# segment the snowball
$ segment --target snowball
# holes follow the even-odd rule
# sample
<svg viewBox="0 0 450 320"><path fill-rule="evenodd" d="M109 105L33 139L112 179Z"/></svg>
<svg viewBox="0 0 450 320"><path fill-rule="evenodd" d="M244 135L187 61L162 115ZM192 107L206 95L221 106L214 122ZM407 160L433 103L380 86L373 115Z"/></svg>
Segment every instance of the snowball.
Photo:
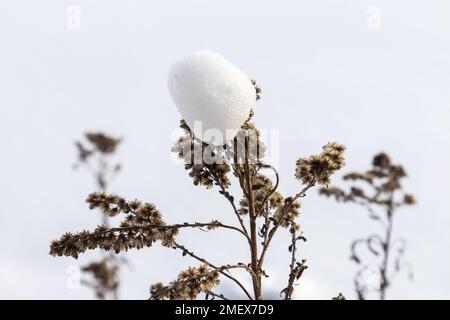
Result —
<svg viewBox="0 0 450 320"><path fill-rule="evenodd" d="M168 88L174 102L182 116L196 137L207 143L211 143L215 145L223 145L234 137L247 118L256 101L256 91L250 79L234 65L229 62L220 54L208 51L199 51L175 63L170 69L168 79Z"/></svg>

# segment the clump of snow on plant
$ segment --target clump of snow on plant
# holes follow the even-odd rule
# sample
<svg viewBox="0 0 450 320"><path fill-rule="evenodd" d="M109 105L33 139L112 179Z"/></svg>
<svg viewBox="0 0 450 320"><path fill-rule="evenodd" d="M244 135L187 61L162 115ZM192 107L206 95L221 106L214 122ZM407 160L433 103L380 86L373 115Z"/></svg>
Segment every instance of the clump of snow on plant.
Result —
<svg viewBox="0 0 450 320"><path fill-rule="evenodd" d="M208 143L216 145L221 145L232 139L247 118L256 101L256 91L250 79L234 65L229 62L220 54L208 51L199 51L175 63L170 69L168 79L168 87L173 100L184 120L197 137Z"/></svg>

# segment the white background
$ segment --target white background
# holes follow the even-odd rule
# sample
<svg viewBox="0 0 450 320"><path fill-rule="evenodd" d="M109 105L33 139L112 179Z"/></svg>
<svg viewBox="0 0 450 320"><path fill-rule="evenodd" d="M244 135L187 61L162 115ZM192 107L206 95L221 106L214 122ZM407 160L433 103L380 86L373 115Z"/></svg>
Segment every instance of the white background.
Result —
<svg viewBox="0 0 450 320"><path fill-rule="evenodd" d="M96 252L82 256L78 261L68 258L54 258L48 255L49 242L64 232L90 228L100 221L99 214L88 210L83 200L95 187L87 172L70 170L76 155L73 143L85 130L101 130L125 138L117 158L125 168L110 189L130 198L137 198L156 203L168 222L200 221L215 218L234 221L226 202L217 192L193 186L183 167L170 161L171 136L180 119L166 88L166 76L171 63L194 51L207 49L219 52L257 81L263 89L262 100L257 103L255 122L262 129L280 129L280 190L288 196L301 188L293 176L296 158L319 152L322 145L332 139L348 145L346 171L367 169L374 154L383 150L404 165L410 177L405 182L405 188L417 196L419 204L397 214L394 235L404 235L409 242L406 257L414 266L415 280L409 283L406 273L398 275L387 298L450 298L449 140L450 87L450 3L445 0L364 1L108 1L17 1L0 2L0 227L0 298L93 298L88 289L70 290L66 287L68 266L87 263L100 254ZM296 297L328 299L341 292L353 299L353 275L357 268L348 258L350 241L377 229L361 209L320 198L314 189L303 201L301 223L309 242L302 244L299 254L307 259L310 267L301 279ZM122 274L121 298L147 299L149 284L159 281L168 282L185 266L198 264L172 250L156 247L128 254L130 265ZM228 232L191 231L182 235L180 241L218 263L246 260L245 243ZM275 298L286 284L289 260L285 235L279 237L267 262L271 277L266 281L267 295ZM81 8L81 30L68 30L66 8L73 3ZM372 5L381 9L381 30L367 28L367 8ZM224 292L230 292L230 282L223 280ZM342 185L338 175L333 180Z"/></svg>

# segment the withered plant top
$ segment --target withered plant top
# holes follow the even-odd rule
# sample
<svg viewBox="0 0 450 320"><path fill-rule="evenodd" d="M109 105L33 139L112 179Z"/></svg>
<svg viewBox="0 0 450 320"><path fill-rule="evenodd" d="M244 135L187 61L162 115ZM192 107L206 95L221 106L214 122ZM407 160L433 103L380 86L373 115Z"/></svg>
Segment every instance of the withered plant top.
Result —
<svg viewBox="0 0 450 320"><path fill-rule="evenodd" d="M406 246L406 241L403 237L392 241L392 234L394 218L397 208L414 205L416 201L414 195L403 192L402 180L407 176L403 166L393 163L390 157L384 153L380 153L373 158L371 168L364 172L352 172L344 175L343 179L351 184L348 191L337 187L320 188L319 193L325 196L331 197L340 202L357 204L365 208L369 214L369 218L379 222L381 229L381 234L371 234L364 238L354 240L351 246L351 259L361 265L363 261L356 249L364 243L371 254L381 259L376 265L365 263L355 276L355 288L359 299L365 299L369 291L378 291L381 299L385 299L386 290L402 267L412 268L409 263L402 263L402 259ZM380 279L377 284L371 283L376 276ZM375 269L377 274L366 274L375 271L371 269Z"/></svg>
<svg viewBox="0 0 450 320"><path fill-rule="evenodd" d="M286 283L280 291L284 299L291 299L295 283L307 268L305 260L297 261L296 254L299 241L306 240L297 220L300 212L300 200L310 188L316 185L325 185L329 183L331 175L344 166L344 147L336 143L327 143L319 155L299 159L296 164L295 175L301 185L293 196L285 197L277 191L279 180L278 174L274 167L264 161L266 147L260 139L260 134L251 120L251 115L233 140L226 145L219 147L203 143L194 137L189 127L182 120L181 125L185 132L172 149L185 163L185 167L193 181L194 185L203 186L209 189L216 188L229 204L231 213L236 219L236 225L225 224L215 219L208 222L186 222L169 225L164 222L162 215L153 204L135 200L129 201L119 196L100 192L91 194L87 200L91 209L98 208L107 216L122 215L122 221L117 227L98 226L95 230L64 234L61 238L52 242L50 253L55 256L69 256L76 257L87 250L97 248L119 252L153 246L157 241L164 246L175 249L201 263L200 267L187 269L168 285L159 284L151 285L151 299L193 299L203 292L207 299L219 298L227 299L224 295L214 291L221 278L226 278L234 283L247 299L263 299L262 278L267 276L264 261L276 233L280 230L287 230L292 237L286 247L290 254L289 269ZM217 230L227 230L245 239L248 244L249 261L235 261L225 265L217 265L211 261L216 257L205 258L198 255L178 242L177 236L180 231L188 229ZM248 288L232 273L236 268L246 271L252 282L252 289ZM243 194L237 195L230 194L230 185L237 182ZM267 175L267 171L272 171L272 179ZM255 87L259 98L260 87Z"/></svg>
<svg viewBox="0 0 450 320"><path fill-rule="evenodd" d="M84 141L77 141L75 144L78 152L77 161L74 168L84 167L90 172L96 184L96 188L103 191L107 190L109 183L121 169L121 165L118 163L113 164L111 158L116 152L121 140L110 136L101 132L87 132L84 136ZM99 261L94 261L86 266L82 267L82 271L92 275L92 280L83 278L82 283L94 290L96 297L100 299L107 299L110 297L114 299L118 298L119 278L118 274L120 262L115 255L103 256ZM108 216L104 215L102 221L105 226L109 226Z"/></svg>

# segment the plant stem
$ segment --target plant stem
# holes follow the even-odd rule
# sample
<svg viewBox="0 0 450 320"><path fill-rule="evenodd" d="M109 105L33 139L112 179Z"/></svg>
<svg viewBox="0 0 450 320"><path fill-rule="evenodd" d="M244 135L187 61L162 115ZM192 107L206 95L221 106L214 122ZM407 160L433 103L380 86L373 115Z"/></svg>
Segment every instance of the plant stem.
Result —
<svg viewBox="0 0 450 320"><path fill-rule="evenodd" d="M249 153L248 149L249 145L248 137L246 137L245 142L245 160L244 167L246 184L248 205L249 211L250 228L251 246L251 267L254 273L253 280L253 287L254 291L255 299L258 300L262 299L261 284L261 275L259 266L258 261L258 249L257 228L256 221L257 217L255 212L254 197L252 179L252 175L250 171L249 158Z"/></svg>
<svg viewBox="0 0 450 320"><path fill-rule="evenodd" d="M291 231L291 256L290 271L289 276L288 285L285 292L285 300L290 300L292 296L293 291L293 287L296 277L295 272L294 274L295 269L296 259L296 253L297 247L296 249L297 237L296 231L294 227L295 226L291 226L292 230Z"/></svg>
<svg viewBox="0 0 450 320"><path fill-rule="evenodd" d="M384 243L384 257L382 265L380 269L381 274L380 293L380 300L385 300L386 296L386 290L389 285L389 282L387 272L389 259L390 249L391 238L393 226L393 215L394 211L393 198L393 192L390 198L388 209L387 208L388 223L386 231L386 239Z"/></svg>
<svg viewBox="0 0 450 320"><path fill-rule="evenodd" d="M217 294L211 291L207 293L205 297L205 300L209 300L209 296L214 296L212 297L218 298L224 300L230 300L227 298L222 294Z"/></svg>
<svg viewBox="0 0 450 320"><path fill-rule="evenodd" d="M236 206L234 202L234 198L228 192L223 184L214 172L213 172L209 170L208 171L212 179L214 180L221 190L221 194L227 199L232 207L235 214L241 226L242 230L246 235L248 238L248 232Z"/></svg>
<svg viewBox="0 0 450 320"><path fill-rule="evenodd" d="M95 231L88 234L76 235L71 238L67 240L67 243L72 243L81 239L84 239L95 236L100 236L104 234L119 232L130 231L153 230L168 230L172 229L193 228L198 228L207 227L215 229L216 228L222 228L236 231L238 232L248 239L250 238L246 235L243 231L236 227L228 225L223 224L220 222L211 222L207 223L187 223L168 225L149 224L141 226L115 227L100 231Z"/></svg>
<svg viewBox="0 0 450 320"><path fill-rule="evenodd" d="M100 153L98 157L98 166L96 174L95 173L95 178L97 185L98 190L103 191L101 192L106 192L108 185L106 177L106 171L105 169L107 165L106 161L101 153ZM112 300L119 300L118 287L119 283L117 280L117 286L113 289L112 294ZM109 228L109 217L106 215L102 215L102 224ZM116 261L116 256L114 253L110 252L108 256L111 262ZM118 263L116 266L118 267Z"/></svg>
<svg viewBox="0 0 450 320"><path fill-rule="evenodd" d="M292 198L291 202L284 207L281 216L280 216L278 221L275 225L269 232L269 230L265 231L270 233L269 234L267 240L268 241L265 241L261 255L259 259L259 270L262 267L264 260L266 254L270 244L277 230L282 223L283 220L285 216L295 201L299 199L300 197L304 196L305 192L309 190L314 184L310 183Z"/></svg>
<svg viewBox="0 0 450 320"><path fill-rule="evenodd" d="M183 253L184 253L197 260L208 265L210 267L236 283L242 290L251 301L252 297L240 281L234 277L224 271L227 268L224 268L218 267L204 259L198 256L192 252L182 245L181 245L176 242L175 241L174 246L174 247L183 251Z"/></svg>

